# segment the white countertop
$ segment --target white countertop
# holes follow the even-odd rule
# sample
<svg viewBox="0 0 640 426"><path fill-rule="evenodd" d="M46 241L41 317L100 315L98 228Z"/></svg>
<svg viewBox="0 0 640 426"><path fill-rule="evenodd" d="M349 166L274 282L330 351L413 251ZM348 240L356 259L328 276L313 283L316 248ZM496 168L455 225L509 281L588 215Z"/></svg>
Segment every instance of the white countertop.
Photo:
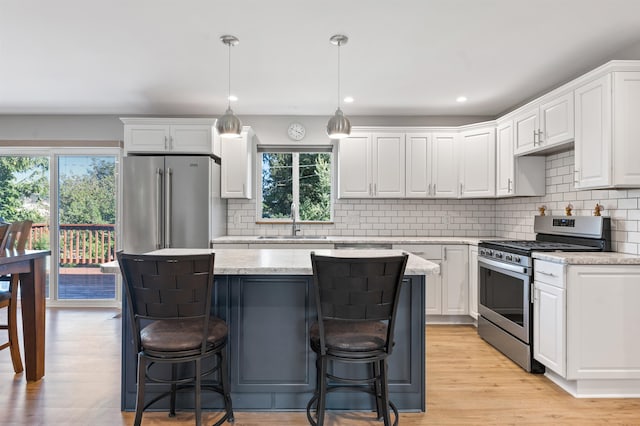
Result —
<svg viewBox="0 0 640 426"><path fill-rule="evenodd" d="M398 237L386 236L369 237L365 236L326 236L326 238L288 238L284 237L272 238L260 238L260 236L224 236L213 239L212 244L290 244L294 243L301 244L405 244L462 244L477 245L480 241L487 240L504 240L505 238L491 236L481 237L432 237L422 236L418 237L402 236Z"/></svg>
<svg viewBox="0 0 640 426"><path fill-rule="evenodd" d="M320 255L343 257L367 257L400 255L403 251L397 250L368 250L300 249L163 249L150 252L148 254L177 255L198 254L214 252L216 256L215 261L215 274L220 275L312 275L310 256L311 250ZM430 275L439 273L439 266L418 256L410 254L407 264L405 275ZM119 273L119 267L117 261L101 264L101 271L105 273Z"/></svg>
<svg viewBox="0 0 640 426"><path fill-rule="evenodd" d="M629 254L613 252L533 252L532 256L533 258L562 264L589 265L640 265L640 256Z"/></svg>

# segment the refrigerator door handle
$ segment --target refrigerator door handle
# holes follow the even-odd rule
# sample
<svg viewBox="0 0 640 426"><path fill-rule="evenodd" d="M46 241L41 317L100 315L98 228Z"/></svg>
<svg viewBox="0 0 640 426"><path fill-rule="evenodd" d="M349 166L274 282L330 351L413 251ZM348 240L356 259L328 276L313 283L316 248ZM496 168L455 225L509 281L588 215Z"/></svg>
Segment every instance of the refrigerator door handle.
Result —
<svg viewBox="0 0 640 426"><path fill-rule="evenodd" d="M163 201L162 195L163 193L162 189L163 171L161 168L156 168L156 204L157 202L156 211L156 242L155 246L157 250L162 248L162 219L161 215L162 211Z"/></svg>
<svg viewBox="0 0 640 426"><path fill-rule="evenodd" d="M167 181L166 190L165 207L166 205L165 214L165 248L171 248L171 233L172 211L172 168L167 168L167 175L166 177Z"/></svg>

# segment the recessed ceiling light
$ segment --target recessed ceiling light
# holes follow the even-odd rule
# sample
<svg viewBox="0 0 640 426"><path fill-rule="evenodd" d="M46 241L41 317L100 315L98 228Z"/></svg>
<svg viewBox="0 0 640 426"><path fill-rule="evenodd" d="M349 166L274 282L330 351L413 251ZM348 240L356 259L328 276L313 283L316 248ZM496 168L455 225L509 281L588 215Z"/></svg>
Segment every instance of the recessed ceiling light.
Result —
<svg viewBox="0 0 640 426"><path fill-rule="evenodd" d="M233 102L238 101L238 97L234 95L229 95L228 100Z"/></svg>
<svg viewBox="0 0 640 426"><path fill-rule="evenodd" d="M352 103L354 102L354 98L350 96L346 96L348 97L345 97L343 101L346 103Z"/></svg>
<svg viewBox="0 0 640 426"><path fill-rule="evenodd" d="M456 102L461 103L463 103L467 101L467 97L463 96L460 96L456 98Z"/></svg>

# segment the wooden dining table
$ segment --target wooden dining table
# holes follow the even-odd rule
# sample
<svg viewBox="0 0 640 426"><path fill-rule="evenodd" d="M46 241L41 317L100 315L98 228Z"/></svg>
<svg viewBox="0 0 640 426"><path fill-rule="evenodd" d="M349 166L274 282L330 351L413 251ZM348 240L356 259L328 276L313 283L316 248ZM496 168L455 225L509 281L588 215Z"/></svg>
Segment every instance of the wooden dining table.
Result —
<svg viewBox="0 0 640 426"><path fill-rule="evenodd" d="M0 275L19 274L22 319L23 323L23 334L25 369L27 381L37 381L43 377L45 372L45 324L46 290L46 257L52 253L48 250L6 250L0 253Z"/></svg>

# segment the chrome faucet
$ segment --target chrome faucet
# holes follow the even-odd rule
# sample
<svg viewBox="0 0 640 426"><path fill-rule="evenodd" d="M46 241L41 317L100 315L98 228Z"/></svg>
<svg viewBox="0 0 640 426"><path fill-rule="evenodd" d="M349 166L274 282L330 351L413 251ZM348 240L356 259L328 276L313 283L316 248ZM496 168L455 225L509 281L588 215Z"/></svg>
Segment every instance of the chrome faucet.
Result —
<svg viewBox="0 0 640 426"><path fill-rule="evenodd" d="M297 211L297 207L295 203L291 203L291 211L292 227L292 231L291 235L295 237L300 230L300 226L298 225L296 221Z"/></svg>

